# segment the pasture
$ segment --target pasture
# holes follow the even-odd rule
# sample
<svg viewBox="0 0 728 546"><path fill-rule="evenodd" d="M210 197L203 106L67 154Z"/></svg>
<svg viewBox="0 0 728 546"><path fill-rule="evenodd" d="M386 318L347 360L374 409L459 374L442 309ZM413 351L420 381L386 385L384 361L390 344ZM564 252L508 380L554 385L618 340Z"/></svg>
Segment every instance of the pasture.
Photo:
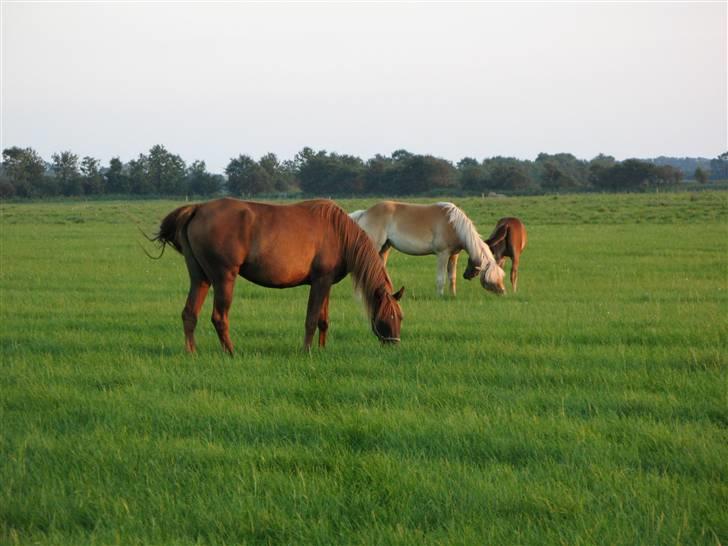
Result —
<svg viewBox="0 0 728 546"><path fill-rule="evenodd" d="M500 216L519 215L529 230L529 244L522 256L518 293L499 298L461 277L467 257L460 256L457 298L435 296L435 258L390 254L388 268L396 288L405 284L401 346L380 348L347 278L333 288L327 349L301 352L308 287L276 291L238 280L230 321L235 358L223 356L210 321L211 298L205 303L197 330L198 356L186 355L180 315L189 283L183 259L169 248L160 261L149 260L136 244L143 241L132 218L150 234L178 201L0 204L0 544L725 544L728 540L728 399L726 343L728 308L728 192L455 199L486 237ZM339 201L349 211L374 204L375 199Z"/></svg>

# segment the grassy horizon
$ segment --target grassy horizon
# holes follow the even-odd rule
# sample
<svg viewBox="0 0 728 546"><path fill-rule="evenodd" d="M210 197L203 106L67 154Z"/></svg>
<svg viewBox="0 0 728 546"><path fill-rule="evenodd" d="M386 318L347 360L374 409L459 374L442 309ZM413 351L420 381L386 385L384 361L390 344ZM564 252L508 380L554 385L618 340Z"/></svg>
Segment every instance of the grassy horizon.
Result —
<svg viewBox="0 0 728 546"><path fill-rule="evenodd" d="M455 199L486 236L500 216L519 215L528 227L529 242L522 259L518 293L497 298L461 278L465 257L460 259L457 298L435 295L435 259L391 253L388 268L396 287L404 284L402 343L398 348L380 348L347 279L333 288L328 347L309 356L301 352L307 287L272 291L238 279L230 321L236 357L223 356L210 322L211 298L205 303L197 329L199 355L185 355L180 314L188 286L183 258L169 250L159 262L150 260L139 250L137 224L150 234L177 201L0 204L0 423L0 544L725 544L728 540L728 390L725 349L728 320L728 193L702 192L698 194L592 195ZM347 211L369 206L375 199L340 200Z"/></svg>

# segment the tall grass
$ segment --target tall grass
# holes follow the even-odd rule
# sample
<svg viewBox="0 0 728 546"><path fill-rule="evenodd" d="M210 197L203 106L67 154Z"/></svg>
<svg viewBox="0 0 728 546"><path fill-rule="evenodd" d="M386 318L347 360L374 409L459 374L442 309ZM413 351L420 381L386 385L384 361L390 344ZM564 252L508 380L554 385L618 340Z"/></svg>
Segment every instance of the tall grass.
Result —
<svg viewBox="0 0 728 546"><path fill-rule="evenodd" d="M389 269L396 285L406 285L401 347L380 348L347 279L333 289L328 348L308 356L301 351L307 289L269 290L239 280L231 315L231 335L238 353L232 360L221 354L206 302L198 328L199 356L184 355L180 314L188 285L183 260L174 252L152 262L139 250L135 220L149 233L174 202L112 202L3 205L0 230L0 543L16 544L341 544L725 544L728 540L728 391L726 377L728 199L724 193L584 196L456 200L486 235L501 215L520 215L529 229L529 246L523 254L518 293L498 298L459 278L457 298L435 296L435 259L391 254ZM372 200L342 201L347 210L368 206Z"/></svg>

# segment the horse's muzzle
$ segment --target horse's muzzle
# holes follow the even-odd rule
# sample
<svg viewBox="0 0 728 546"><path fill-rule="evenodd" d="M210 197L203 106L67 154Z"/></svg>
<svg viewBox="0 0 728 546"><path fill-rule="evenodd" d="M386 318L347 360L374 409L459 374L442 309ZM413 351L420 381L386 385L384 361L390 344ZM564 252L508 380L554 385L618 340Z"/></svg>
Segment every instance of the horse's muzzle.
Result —
<svg viewBox="0 0 728 546"><path fill-rule="evenodd" d="M373 332L382 344L400 344L400 338L391 336L385 336L379 332L374 321L373 320L371 324Z"/></svg>

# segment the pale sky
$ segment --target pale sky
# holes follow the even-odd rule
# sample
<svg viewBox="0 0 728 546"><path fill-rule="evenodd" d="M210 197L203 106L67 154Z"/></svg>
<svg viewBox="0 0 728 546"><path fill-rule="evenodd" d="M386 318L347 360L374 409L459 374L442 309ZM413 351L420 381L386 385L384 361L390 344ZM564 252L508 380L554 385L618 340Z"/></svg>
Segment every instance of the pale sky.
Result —
<svg viewBox="0 0 728 546"><path fill-rule="evenodd" d="M230 159L242 153L257 158L269 151L289 160L304 146L368 158L402 149L457 161L467 155L478 159L501 155L533 160L539 152L568 152L587 160L602 152L616 157L695 156L714 157L728 149L726 2L621 3L384 3L22 2L2 1L2 146L34 147L46 160L62 149L96 157L106 165L114 155L126 162L159 143L188 162L204 159L210 170L221 173Z"/></svg>

